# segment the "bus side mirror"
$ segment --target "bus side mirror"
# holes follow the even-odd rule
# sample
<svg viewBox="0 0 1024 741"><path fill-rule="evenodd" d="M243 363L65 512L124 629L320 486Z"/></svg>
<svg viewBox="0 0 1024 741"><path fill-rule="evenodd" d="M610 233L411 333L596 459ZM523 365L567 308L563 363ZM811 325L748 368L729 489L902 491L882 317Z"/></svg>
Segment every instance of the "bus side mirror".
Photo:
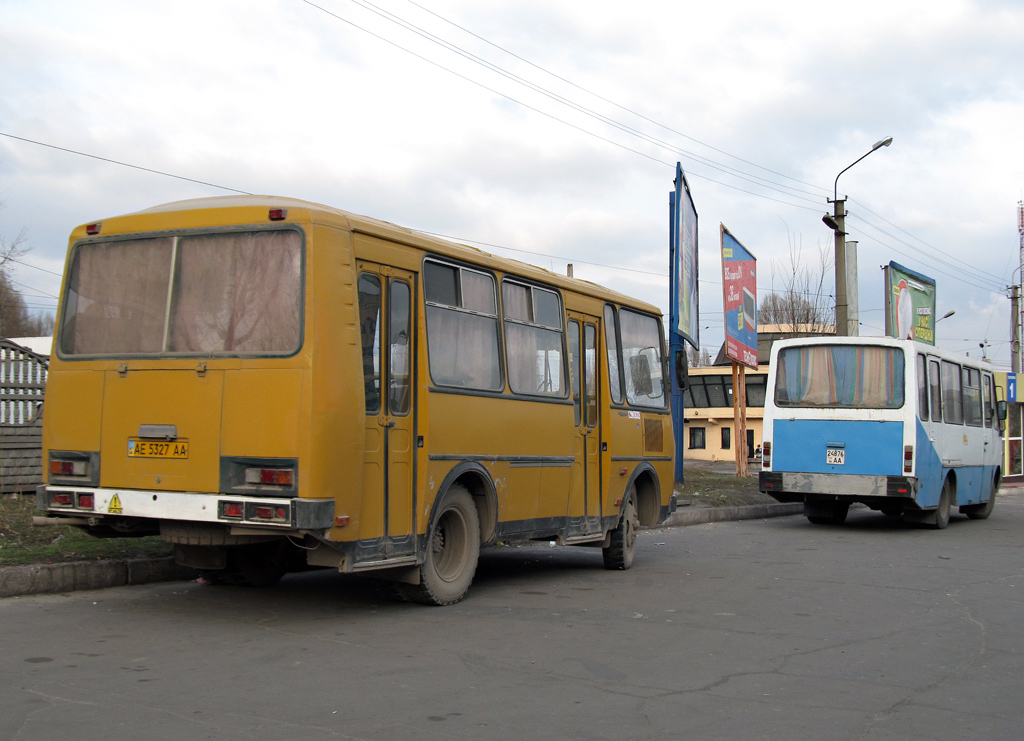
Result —
<svg viewBox="0 0 1024 741"><path fill-rule="evenodd" d="M997 402L997 415L1000 421L1005 421L1007 418L1007 403L1004 399Z"/></svg>
<svg viewBox="0 0 1024 741"><path fill-rule="evenodd" d="M688 359L685 347L675 350L674 364L677 387L682 391L688 391Z"/></svg>

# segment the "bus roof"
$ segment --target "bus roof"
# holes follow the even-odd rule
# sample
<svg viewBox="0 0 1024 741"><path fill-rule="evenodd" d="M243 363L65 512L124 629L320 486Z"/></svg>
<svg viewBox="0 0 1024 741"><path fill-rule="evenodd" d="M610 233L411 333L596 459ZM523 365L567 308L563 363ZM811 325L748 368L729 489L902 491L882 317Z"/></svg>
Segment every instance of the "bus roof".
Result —
<svg viewBox="0 0 1024 741"><path fill-rule="evenodd" d="M658 307L588 281L569 277L511 258L501 257L473 247L380 220L317 203L289 197L261 195L238 195L191 199L166 203L124 215L123 218L189 211L222 209L267 208L303 209L309 212L313 222L331 223L351 231L383 237L424 250L436 252L458 259L507 272L512 272L540 282L557 285L562 288L594 296L614 303L628 305L655 315L662 315L662 310Z"/></svg>

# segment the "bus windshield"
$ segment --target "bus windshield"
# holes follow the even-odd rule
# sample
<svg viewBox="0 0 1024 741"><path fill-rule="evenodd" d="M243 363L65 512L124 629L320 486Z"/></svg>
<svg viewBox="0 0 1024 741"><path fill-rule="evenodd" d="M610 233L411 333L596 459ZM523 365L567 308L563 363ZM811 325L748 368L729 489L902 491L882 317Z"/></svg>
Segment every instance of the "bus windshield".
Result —
<svg viewBox="0 0 1024 741"><path fill-rule="evenodd" d="M302 306L302 233L293 229L200 234L81 243L75 251L70 268L59 347L63 356L174 354L293 354L300 346Z"/></svg>
<svg viewBox="0 0 1024 741"><path fill-rule="evenodd" d="M897 409L904 405L904 354L901 348L877 346L832 345L813 345L801 347L786 347L778 353L775 393L775 404L781 407L832 407Z"/></svg>

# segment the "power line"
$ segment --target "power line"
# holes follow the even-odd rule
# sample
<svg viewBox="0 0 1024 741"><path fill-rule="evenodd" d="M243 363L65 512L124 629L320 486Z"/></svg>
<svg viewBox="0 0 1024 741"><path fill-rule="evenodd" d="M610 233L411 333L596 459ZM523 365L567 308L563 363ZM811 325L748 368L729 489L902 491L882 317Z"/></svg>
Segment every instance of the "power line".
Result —
<svg viewBox="0 0 1024 741"><path fill-rule="evenodd" d="M220 189L226 190L245 195L253 195L249 192L215 184L200 180L186 177L129 163L50 144L0 131L0 135L13 139L73 154L123 166L147 172Z"/></svg>
<svg viewBox="0 0 1024 741"><path fill-rule="evenodd" d="M525 58L487 39L435 12L411 0L406 0L411 4L464 32L505 53L571 86L641 119L651 123L665 130L744 163L786 179L816 188L827 195L827 189L792 177L729 153L657 121L584 87Z"/></svg>
<svg viewBox="0 0 1024 741"><path fill-rule="evenodd" d="M670 151L685 158L692 159L721 172L782 193L787 196L814 195L818 194L778 183L769 179L747 173L686 150L620 122L528 80L458 46L388 11L382 9L368 0L350 0L355 4L417 35L499 75L614 128ZM794 192L783 192L782 188Z"/></svg>
<svg viewBox="0 0 1024 741"><path fill-rule="evenodd" d="M427 63L494 94L541 115L587 135L660 164L675 168L675 164L646 153L574 124L486 85L411 50L381 35L367 29L309 0L300 1L344 23ZM797 208L817 211L817 208L780 200L723 182L699 173L690 171L689 175L742 192Z"/></svg>

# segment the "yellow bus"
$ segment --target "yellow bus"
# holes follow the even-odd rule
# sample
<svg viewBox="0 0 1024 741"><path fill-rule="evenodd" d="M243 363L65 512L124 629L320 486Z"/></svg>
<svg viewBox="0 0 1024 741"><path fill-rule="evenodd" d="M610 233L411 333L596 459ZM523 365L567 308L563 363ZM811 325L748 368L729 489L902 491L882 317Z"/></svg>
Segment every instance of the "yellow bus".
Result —
<svg viewBox="0 0 1024 741"><path fill-rule="evenodd" d="M638 526L662 522L675 507L667 357L659 310L604 288L362 216L308 202L278 197L236 196L181 201L81 226L71 234L46 394L43 450L46 480L37 493L39 509L101 537L157 535L173 544L177 562L202 570L213 581L269 586L288 571L315 565L392 579L408 598L428 604L451 604L466 595L482 545L544 539L567 545L601 546L607 568L627 569L633 560Z"/></svg>

